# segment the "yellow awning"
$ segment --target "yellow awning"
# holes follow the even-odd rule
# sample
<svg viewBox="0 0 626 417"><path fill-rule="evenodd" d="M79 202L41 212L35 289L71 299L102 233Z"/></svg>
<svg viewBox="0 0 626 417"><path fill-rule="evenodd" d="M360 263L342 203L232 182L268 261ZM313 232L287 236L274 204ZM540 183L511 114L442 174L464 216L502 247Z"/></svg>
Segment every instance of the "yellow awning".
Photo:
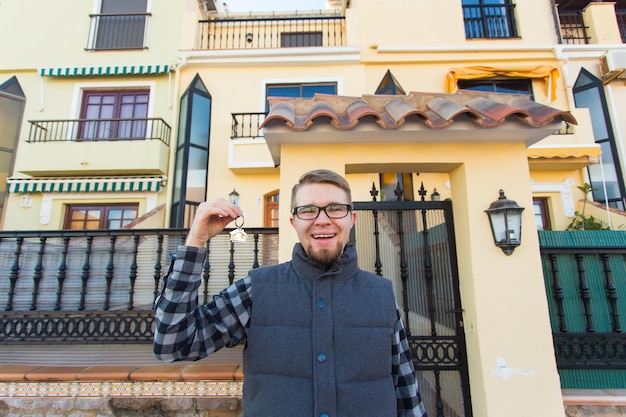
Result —
<svg viewBox="0 0 626 417"><path fill-rule="evenodd" d="M532 159L545 158L579 158L583 157L596 158L601 155L601 149L599 145L593 144L595 145L579 145L557 146L544 145L542 146L532 146L527 149L527 156Z"/></svg>
<svg viewBox="0 0 626 417"><path fill-rule="evenodd" d="M543 79L545 83L545 91L551 102L555 100L557 88L556 81L560 75L557 67L543 66L496 67L482 66L474 66L455 68L451 68L447 76L447 92L452 93L458 89L458 80L466 80L481 79L497 77L524 78Z"/></svg>

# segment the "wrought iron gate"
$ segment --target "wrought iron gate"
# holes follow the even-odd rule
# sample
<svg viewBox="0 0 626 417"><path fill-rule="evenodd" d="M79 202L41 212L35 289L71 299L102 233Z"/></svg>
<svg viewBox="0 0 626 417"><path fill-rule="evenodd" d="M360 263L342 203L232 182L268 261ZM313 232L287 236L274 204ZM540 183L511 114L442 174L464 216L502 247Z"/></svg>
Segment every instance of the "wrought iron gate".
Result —
<svg viewBox="0 0 626 417"><path fill-rule="evenodd" d="M358 217L351 237L357 247L360 267L392 280L396 298L401 309L410 344L421 394L429 417L472 417L465 341L459 292L459 281L452 216L452 203L448 201L425 201L426 190L422 186L419 192L422 201L376 201L377 191L373 185L371 193L374 201L353 203Z"/></svg>

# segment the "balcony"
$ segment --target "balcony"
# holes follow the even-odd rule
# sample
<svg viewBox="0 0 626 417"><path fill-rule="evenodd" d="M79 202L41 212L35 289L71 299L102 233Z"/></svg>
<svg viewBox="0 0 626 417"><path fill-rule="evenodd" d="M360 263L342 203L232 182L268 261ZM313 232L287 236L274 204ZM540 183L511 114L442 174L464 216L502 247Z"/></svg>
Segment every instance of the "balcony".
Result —
<svg viewBox="0 0 626 417"><path fill-rule="evenodd" d="M517 27L514 15L515 4L502 4L500 5L481 5L463 6L463 11L466 39L486 39L518 38Z"/></svg>
<svg viewBox="0 0 626 417"><path fill-rule="evenodd" d="M200 27L200 34L198 42L198 50L232 50L300 47L337 47L346 45L345 18L340 16L323 16L321 17L250 18L203 20L199 21Z"/></svg>
<svg viewBox="0 0 626 417"><path fill-rule="evenodd" d="M167 174L171 128L162 118L148 118L146 119L115 119L39 120L29 121L30 127L24 153L29 157L25 158L16 165L16 170L32 176L57 175L162 175Z"/></svg>
<svg viewBox="0 0 626 417"><path fill-rule="evenodd" d="M94 14L90 15L91 21L87 50L115 50L144 49L148 47L146 43L149 13L131 13L127 14Z"/></svg>
<svg viewBox="0 0 626 417"><path fill-rule="evenodd" d="M267 113L232 113L232 119L231 140L229 143L229 153L228 166L233 172L246 173L259 173L272 171L276 169L262 132L260 126L265 119Z"/></svg>
<svg viewBox="0 0 626 417"><path fill-rule="evenodd" d="M562 43L572 45L587 44L589 40L587 33L588 28L584 23L582 10L559 10L559 17Z"/></svg>

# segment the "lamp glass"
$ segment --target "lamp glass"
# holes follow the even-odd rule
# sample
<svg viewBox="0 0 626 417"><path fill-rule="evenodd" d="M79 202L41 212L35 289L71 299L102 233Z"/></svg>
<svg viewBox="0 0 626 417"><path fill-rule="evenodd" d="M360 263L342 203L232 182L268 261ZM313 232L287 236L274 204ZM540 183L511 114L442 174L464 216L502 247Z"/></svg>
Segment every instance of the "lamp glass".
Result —
<svg viewBox="0 0 626 417"><path fill-rule="evenodd" d="M519 206L515 201L507 199L503 190L500 190L500 196L498 200L494 201L486 211L488 215L495 245L501 248L505 254L509 255L513 252L515 248L521 244L521 231L522 213L524 208Z"/></svg>
<svg viewBox="0 0 626 417"><path fill-rule="evenodd" d="M237 189L233 189L233 191L229 194L230 202L236 205L240 204L239 203L239 193L235 190Z"/></svg>

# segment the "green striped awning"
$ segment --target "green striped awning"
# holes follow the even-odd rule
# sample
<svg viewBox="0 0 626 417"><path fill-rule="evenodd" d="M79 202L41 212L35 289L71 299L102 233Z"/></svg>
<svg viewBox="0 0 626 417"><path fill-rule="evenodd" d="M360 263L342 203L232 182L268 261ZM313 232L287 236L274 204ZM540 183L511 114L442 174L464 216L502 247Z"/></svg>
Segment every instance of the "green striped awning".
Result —
<svg viewBox="0 0 626 417"><path fill-rule="evenodd" d="M168 65L125 65L123 66L111 66L89 67L54 67L40 68L40 76L56 76L60 77L65 76L98 76L131 75L164 74L169 72L172 66Z"/></svg>
<svg viewBox="0 0 626 417"><path fill-rule="evenodd" d="M82 192L86 193L109 192L157 192L161 191L165 177L143 177L121 178L88 178L56 179L7 179L9 192L16 193L71 193Z"/></svg>

